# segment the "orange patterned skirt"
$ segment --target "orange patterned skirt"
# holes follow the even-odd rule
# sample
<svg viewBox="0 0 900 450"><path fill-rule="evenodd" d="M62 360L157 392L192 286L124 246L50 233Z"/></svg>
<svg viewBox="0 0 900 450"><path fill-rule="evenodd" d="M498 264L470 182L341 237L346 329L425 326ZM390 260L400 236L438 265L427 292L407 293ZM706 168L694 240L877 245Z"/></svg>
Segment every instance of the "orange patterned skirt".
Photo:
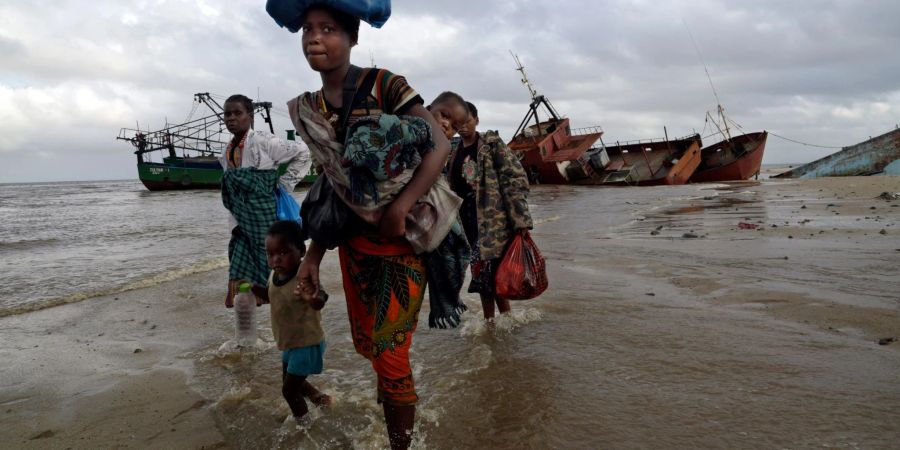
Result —
<svg viewBox="0 0 900 450"><path fill-rule="evenodd" d="M408 242L404 240L386 240L371 236L356 236L340 247L339 253L352 336L356 351L370 360L378 378L378 400L392 405L404 406L416 404L417 400L409 358L409 352L426 286L426 272L422 258L416 255Z"/></svg>

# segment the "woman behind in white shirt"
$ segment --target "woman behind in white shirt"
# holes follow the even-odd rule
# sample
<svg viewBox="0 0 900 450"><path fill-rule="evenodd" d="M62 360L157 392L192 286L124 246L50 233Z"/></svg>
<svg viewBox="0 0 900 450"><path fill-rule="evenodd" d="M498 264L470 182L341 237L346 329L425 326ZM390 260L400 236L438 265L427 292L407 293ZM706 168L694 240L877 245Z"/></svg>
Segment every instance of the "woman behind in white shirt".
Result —
<svg viewBox="0 0 900 450"><path fill-rule="evenodd" d="M224 104L224 117L226 127L233 137L221 158L221 164L225 170L243 167L251 167L261 170L277 169L281 164L287 163L287 171L280 177L279 182L288 192L292 192L296 186L309 171L311 164L309 149L303 141L291 141L279 138L269 132L252 129L253 121L253 101L244 95L237 94L229 97Z"/></svg>
<svg viewBox="0 0 900 450"><path fill-rule="evenodd" d="M269 132L252 129L253 123L254 109L252 100L244 95L237 94L229 97L224 104L224 119L226 127L233 137L220 159L223 169L254 168L261 170L270 170L277 169L283 164L287 164L286 171L279 179L279 185L289 194L308 172L311 166L311 159L308 146L302 141L291 141L279 138ZM233 307L233 299L237 289L232 280L229 285L225 303L228 308ZM229 229L234 233L238 224L234 216L229 216Z"/></svg>

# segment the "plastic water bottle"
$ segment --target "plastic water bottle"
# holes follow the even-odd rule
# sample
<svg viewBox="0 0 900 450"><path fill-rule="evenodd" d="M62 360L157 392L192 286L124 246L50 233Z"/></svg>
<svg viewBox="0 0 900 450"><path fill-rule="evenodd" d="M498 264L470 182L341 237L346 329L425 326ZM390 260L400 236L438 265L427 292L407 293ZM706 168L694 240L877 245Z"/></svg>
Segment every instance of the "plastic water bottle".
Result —
<svg viewBox="0 0 900 450"><path fill-rule="evenodd" d="M251 286L249 283L242 283L239 287L239 292L236 296L234 305L235 313L235 341L239 347L255 347L257 339L257 331L256 326L255 311L257 307L255 297L250 290Z"/></svg>

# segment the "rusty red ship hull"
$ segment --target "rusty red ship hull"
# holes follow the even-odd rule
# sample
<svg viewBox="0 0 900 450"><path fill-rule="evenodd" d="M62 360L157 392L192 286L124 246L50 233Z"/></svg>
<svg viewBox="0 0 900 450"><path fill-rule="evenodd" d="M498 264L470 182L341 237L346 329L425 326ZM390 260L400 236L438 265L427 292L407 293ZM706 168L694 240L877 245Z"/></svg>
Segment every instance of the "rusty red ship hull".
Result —
<svg viewBox="0 0 900 450"><path fill-rule="evenodd" d="M689 180L694 183L707 182L737 181L750 179L759 173L765 149L768 133L764 131L741 135L706 147L701 150L701 164Z"/></svg>
<svg viewBox="0 0 900 450"><path fill-rule="evenodd" d="M695 134L684 138L669 140L647 140L609 146L601 149L594 149L594 153L590 156L590 163L594 169L591 175L573 181L577 184L617 186L636 186L679 185L687 183L701 162L700 151L702 144L700 136ZM597 155L603 151L607 156L601 159L609 161L599 168Z"/></svg>
<svg viewBox="0 0 900 450"><path fill-rule="evenodd" d="M509 149L519 155L521 163L527 174L530 182L534 184L569 184L570 180L565 175L565 166L582 158L602 135L602 131L595 129L579 134L574 134L569 125L569 119L564 118L559 120L550 120L533 125L516 135L508 144Z"/></svg>

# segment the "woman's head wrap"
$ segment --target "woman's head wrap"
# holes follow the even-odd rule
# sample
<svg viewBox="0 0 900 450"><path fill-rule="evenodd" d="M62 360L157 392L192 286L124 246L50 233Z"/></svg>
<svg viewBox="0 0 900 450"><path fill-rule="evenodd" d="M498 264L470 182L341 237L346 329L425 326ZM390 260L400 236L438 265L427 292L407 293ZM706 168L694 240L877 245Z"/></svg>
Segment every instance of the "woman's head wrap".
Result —
<svg viewBox="0 0 900 450"><path fill-rule="evenodd" d="M380 28L388 19L391 13L390 0L267 0L266 10L279 26L284 27L294 33L298 32L302 27L306 11L310 7L316 5L325 5L359 18L376 28Z"/></svg>

